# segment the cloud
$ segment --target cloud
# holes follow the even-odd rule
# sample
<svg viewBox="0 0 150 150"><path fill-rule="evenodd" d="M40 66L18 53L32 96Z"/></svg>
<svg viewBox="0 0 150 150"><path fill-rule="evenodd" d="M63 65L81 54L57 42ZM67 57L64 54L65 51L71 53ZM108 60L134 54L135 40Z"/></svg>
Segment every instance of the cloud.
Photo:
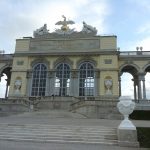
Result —
<svg viewBox="0 0 150 150"><path fill-rule="evenodd" d="M110 14L111 8L109 5L109 0L100 0L102 1L94 0L54 0L56 1L47 0L41 1L43 0L15 0L15 2L11 0L0 0L0 8L1 6L0 13L1 18L0 21L0 50L3 49L5 50L5 53L13 53L15 48L15 41L17 38L21 38L25 36L32 36L33 32L33 31L47 23L48 29L52 32L58 27L54 25L57 21L62 20L61 16L64 15L68 18L75 21L76 23L73 27L73 28L77 28L77 30L81 30L82 26L82 21L84 21L91 25L96 27L98 29L99 33L104 33L107 29L106 25L104 25L104 22L107 16ZM4 90L3 86L1 86L0 89Z"/></svg>
<svg viewBox="0 0 150 150"><path fill-rule="evenodd" d="M108 0L103 0L99 1L95 0L57 0L53 1L45 0L44 1L38 0L15 0L15 4L13 1L9 0L1 0L0 3L1 10L0 11L1 18L0 25L0 41L4 41L0 44L0 49L4 49L7 51L14 51L15 43L15 39L18 38L25 36L32 36L33 31L42 26L46 23L51 32L55 30L56 26L55 25L56 22L60 20L62 15L64 15L68 18L75 21L77 23L74 26L78 28L78 30L82 28L82 20L87 21L87 23L92 25L96 27L100 32L104 32L106 30L106 26L104 24L105 16L106 18L109 14L110 10L111 10L109 5L108 4Z"/></svg>

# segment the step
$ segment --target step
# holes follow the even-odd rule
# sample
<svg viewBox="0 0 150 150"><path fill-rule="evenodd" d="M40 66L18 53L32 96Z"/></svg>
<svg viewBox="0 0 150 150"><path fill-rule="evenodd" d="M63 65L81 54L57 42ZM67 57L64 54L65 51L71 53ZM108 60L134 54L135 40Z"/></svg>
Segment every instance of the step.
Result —
<svg viewBox="0 0 150 150"><path fill-rule="evenodd" d="M58 128L69 129L67 128L75 129L79 128L79 127L83 129L89 129L87 130L92 129L90 130L95 129L110 129L111 130L116 129L116 128L101 126L84 126L80 125L82 126L77 125L79 126L75 125L55 125L41 124L12 124L0 123L0 128L3 127L21 127L19 128L24 127L32 127L30 128L35 127L39 128L38 127L40 128L41 126L42 128L44 127L48 128L48 127L52 129Z"/></svg>
<svg viewBox="0 0 150 150"><path fill-rule="evenodd" d="M102 144L112 144L116 145L118 142L117 143L117 138L116 129L114 128L110 128L98 126L72 126L74 125L68 126L61 125L57 126L52 125L34 124L27 124L23 125L15 124L0 124L0 140L22 141L42 142L46 142L75 143L85 143L85 144L89 143Z"/></svg>
<svg viewBox="0 0 150 150"><path fill-rule="evenodd" d="M14 133L10 132L12 133L4 132L0 132L0 136L4 136L2 135L7 136L7 135L10 136L22 136L27 137L25 136L30 137L36 137L34 138L38 137L42 137L40 138L45 137L43 138L48 137L46 138L50 137L54 137L52 138L58 137L69 138L67 137L72 138L81 138L96 139L109 139L107 140L115 139L116 141L117 137L115 134L111 135L103 135L99 134L101 135L97 135L81 134L56 134L52 133L54 134L50 133L45 134L41 133L42 134L38 133L39 134L35 133L37 134L33 133L23 133L25 132L21 133Z"/></svg>
<svg viewBox="0 0 150 150"><path fill-rule="evenodd" d="M67 141L62 139L56 140L53 139L51 140L44 139L46 140L37 139L39 140L35 139L28 139L30 138L26 139L16 138L15 137L11 138L12 137L5 137L7 138L3 137L1 138L0 136L0 140L15 141L31 142L38 142L39 144L39 142L43 143L41 142L47 143L51 142L60 143L74 143L89 144L97 144L112 145L118 145L118 141L117 140L109 141L104 140L102 141L103 140L99 141L87 141L75 140L71 140L73 141L67 140Z"/></svg>

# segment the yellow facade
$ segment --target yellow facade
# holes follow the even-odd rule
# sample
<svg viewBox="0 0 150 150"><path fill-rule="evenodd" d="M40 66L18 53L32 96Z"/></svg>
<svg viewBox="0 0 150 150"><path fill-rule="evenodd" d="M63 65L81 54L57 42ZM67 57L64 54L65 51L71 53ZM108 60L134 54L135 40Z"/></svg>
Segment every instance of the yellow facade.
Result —
<svg viewBox="0 0 150 150"><path fill-rule="evenodd" d="M28 81L28 77L29 72L32 72L33 66L34 63L47 62L48 71L54 71L59 63L64 62L69 64L72 71L76 71L79 75L79 67L83 62L87 62L92 63L96 72L96 82L97 83L93 84L97 86L95 88L96 94L92 96L119 96L118 81L118 57L116 53L117 48L116 45L117 45L116 40L117 40L116 36L96 36L98 37L80 38L72 38L68 39L58 38L60 39L55 38L51 39L52 38L25 38L16 40L16 46L15 53L13 61L12 74L9 93L9 96L15 96L15 80L20 79L21 81L20 96L30 96L29 85L32 80ZM106 94L108 89L105 84L105 80L109 80L107 79L111 80L112 84L110 88L111 91L110 94ZM78 78L75 82L79 82Z"/></svg>

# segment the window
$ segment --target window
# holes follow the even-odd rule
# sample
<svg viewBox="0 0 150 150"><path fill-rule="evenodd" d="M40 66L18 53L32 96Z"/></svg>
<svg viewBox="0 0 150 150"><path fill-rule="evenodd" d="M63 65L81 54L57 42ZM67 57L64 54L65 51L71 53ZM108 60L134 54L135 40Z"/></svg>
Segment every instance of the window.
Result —
<svg viewBox="0 0 150 150"><path fill-rule="evenodd" d="M31 96L45 96L46 86L47 70L47 68L45 64L40 63L38 64L33 67L32 82L32 87Z"/></svg>
<svg viewBox="0 0 150 150"><path fill-rule="evenodd" d="M94 94L94 69L92 65L90 64L92 63L87 62L83 63L80 67L79 76L79 96L93 96Z"/></svg>
<svg viewBox="0 0 150 150"><path fill-rule="evenodd" d="M69 95L70 85L70 68L68 64L62 63L63 64L59 64L56 69L55 85L55 95L62 96L67 96Z"/></svg>

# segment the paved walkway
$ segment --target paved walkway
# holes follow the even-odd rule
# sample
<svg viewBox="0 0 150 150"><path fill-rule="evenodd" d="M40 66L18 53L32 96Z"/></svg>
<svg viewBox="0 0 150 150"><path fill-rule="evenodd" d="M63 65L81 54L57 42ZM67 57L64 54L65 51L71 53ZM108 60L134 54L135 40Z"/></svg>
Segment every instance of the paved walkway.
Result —
<svg viewBox="0 0 150 150"><path fill-rule="evenodd" d="M0 123L17 124L39 124L60 125L76 125L81 126L79 125L86 126L99 126L116 127L120 124L120 120L116 120L96 119L88 119L83 116L82 115L69 112L54 110L56 111L50 111L32 112L28 112L20 114L6 115L4 114L0 116ZM134 148L129 148L125 147L113 146L90 144L70 144L50 143L36 143L26 142L0 141L0 150L2 149L7 150L54 150L146 150L148 149ZM136 127L150 127L150 122L148 121L133 121Z"/></svg>

